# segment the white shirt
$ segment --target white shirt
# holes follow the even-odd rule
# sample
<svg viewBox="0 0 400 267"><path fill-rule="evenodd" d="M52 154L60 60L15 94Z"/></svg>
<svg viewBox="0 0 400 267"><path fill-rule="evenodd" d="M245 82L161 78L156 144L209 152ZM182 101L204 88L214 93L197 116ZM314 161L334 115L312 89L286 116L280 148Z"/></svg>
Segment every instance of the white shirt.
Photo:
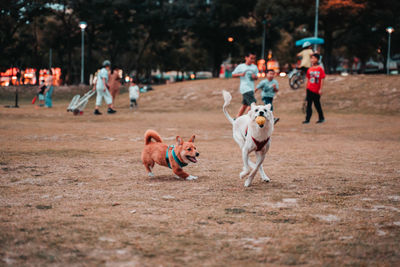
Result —
<svg viewBox="0 0 400 267"><path fill-rule="evenodd" d="M139 97L139 88L136 84L135 86L130 86L129 89L129 95L130 99L138 99Z"/></svg>
<svg viewBox="0 0 400 267"><path fill-rule="evenodd" d="M255 86L254 81L251 76L252 76L252 74L258 75L258 70L257 66L253 64L249 65L243 63L238 65L232 73L233 74L247 73L244 75L246 76L241 76L240 79L240 93L243 94L252 91L254 92L254 88Z"/></svg>

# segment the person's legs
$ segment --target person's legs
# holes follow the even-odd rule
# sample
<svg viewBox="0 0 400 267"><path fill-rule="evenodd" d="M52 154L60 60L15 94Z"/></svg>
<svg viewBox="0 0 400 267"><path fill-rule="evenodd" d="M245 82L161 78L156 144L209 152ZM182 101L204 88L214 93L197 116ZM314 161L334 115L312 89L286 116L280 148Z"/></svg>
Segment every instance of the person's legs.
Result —
<svg viewBox="0 0 400 267"><path fill-rule="evenodd" d="M44 102L45 98L43 94L39 94L38 98L39 100L39 107L43 107L44 106Z"/></svg>
<svg viewBox="0 0 400 267"><path fill-rule="evenodd" d="M51 85L49 90L46 92L45 101L45 106L49 108L53 107L52 106L52 95L54 87Z"/></svg>
<svg viewBox="0 0 400 267"><path fill-rule="evenodd" d="M306 97L307 103L306 115L305 122L309 122L312 115L312 108L313 96L311 91L307 90L306 89L307 95Z"/></svg>
<svg viewBox="0 0 400 267"><path fill-rule="evenodd" d="M271 97L266 97L262 98L262 99L265 104L266 105L271 104L271 111L273 111L273 98ZM274 124L276 124L280 119L279 117L275 117L274 120Z"/></svg>
<svg viewBox="0 0 400 267"><path fill-rule="evenodd" d="M271 97L263 97L262 99L265 105L271 104L271 111L273 111L273 106L272 101L273 103L273 98Z"/></svg>
<svg viewBox="0 0 400 267"><path fill-rule="evenodd" d="M113 100L111 95L107 89L106 89L103 95L106 103L108 107L108 111L107 112L108 114L112 114L116 112L113 108Z"/></svg>
<svg viewBox="0 0 400 267"><path fill-rule="evenodd" d="M101 115L101 113L99 111L99 107L101 106L102 102L103 95L102 94L103 90L96 90L97 95L96 96L96 104L94 114L97 115Z"/></svg>
<svg viewBox="0 0 400 267"><path fill-rule="evenodd" d="M252 103L256 103L256 98L255 100L254 92L252 91L250 91L245 93L241 96L243 96L242 105L238 113L237 117L239 117L244 114L245 114L249 111L251 107L250 107Z"/></svg>
<svg viewBox="0 0 400 267"><path fill-rule="evenodd" d="M236 117L238 117L242 116L245 112L248 107L249 109L249 106L242 104L241 108L240 108L238 113Z"/></svg>
<svg viewBox="0 0 400 267"><path fill-rule="evenodd" d="M319 120L320 122L324 121L324 117L322 109L320 102L320 96L319 94L315 94L314 99L314 104L317 111L319 115Z"/></svg>

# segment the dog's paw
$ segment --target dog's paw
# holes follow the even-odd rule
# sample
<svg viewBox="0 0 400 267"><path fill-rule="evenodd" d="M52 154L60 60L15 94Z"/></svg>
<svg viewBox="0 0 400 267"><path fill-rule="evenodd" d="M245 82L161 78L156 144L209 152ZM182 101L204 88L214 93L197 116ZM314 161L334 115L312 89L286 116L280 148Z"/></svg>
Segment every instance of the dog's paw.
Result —
<svg viewBox="0 0 400 267"><path fill-rule="evenodd" d="M185 179L188 180L194 180L199 179L197 178L199 177L190 175Z"/></svg>
<svg viewBox="0 0 400 267"><path fill-rule="evenodd" d="M154 177L155 175L151 172L149 172L148 175L150 177Z"/></svg>
<svg viewBox="0 0 400 267"><path fill-rule="evenodd" d="M181 179L181 177L177 175L174 176L174 177L179 180Z"/></svg>
<svg viewBox="0 0 400 267"><path fill-rule="evenodd" d="M270 182L270 178L266 176L267 177L263 177L261 178L262 180L262 181L266 182Z"/></svg>
<svg viewBox="0 0 400 267"><path fill-rule="evenodd" d="M249 187L251 184L251 180L250 179L246 179L245 183L244 184L245 187Z"/></svg>
<svg viewBox="0 0 400 267"><path fill-rule="evenodd" d="M245 170L241 172L239 176L241 180L242 179L249 173L249 170Z"/></svg>

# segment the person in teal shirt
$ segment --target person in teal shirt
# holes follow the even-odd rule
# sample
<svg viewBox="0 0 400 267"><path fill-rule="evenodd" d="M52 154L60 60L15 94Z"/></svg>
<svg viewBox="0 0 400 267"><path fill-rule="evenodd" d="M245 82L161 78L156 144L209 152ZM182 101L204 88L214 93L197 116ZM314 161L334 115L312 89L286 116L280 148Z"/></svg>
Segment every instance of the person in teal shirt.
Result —
<svg viewBox="0 0 400 267"><path fill-rule="evenodd" d="M261 91L261 95L262 101L266 104L264 105L271 104L271 109L273 112L273 104L272 104L274 96L279 89L279 85L277 81L274 78L275 74L274 70L268 69L266 75L266 79L261 81L256 87L256 91L260 89Z"/></svg>

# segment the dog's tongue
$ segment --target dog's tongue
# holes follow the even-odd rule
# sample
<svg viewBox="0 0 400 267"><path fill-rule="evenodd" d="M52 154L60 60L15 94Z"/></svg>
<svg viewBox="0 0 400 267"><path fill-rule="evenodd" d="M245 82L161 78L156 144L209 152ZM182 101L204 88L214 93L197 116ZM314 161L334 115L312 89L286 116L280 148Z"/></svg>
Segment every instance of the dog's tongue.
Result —
<svg viewBox="0 0 400 267"><path fill-rule="evenodd" d="M188 157L188 159L194 163L197 163L197 159L194 157Z"/></svg>

